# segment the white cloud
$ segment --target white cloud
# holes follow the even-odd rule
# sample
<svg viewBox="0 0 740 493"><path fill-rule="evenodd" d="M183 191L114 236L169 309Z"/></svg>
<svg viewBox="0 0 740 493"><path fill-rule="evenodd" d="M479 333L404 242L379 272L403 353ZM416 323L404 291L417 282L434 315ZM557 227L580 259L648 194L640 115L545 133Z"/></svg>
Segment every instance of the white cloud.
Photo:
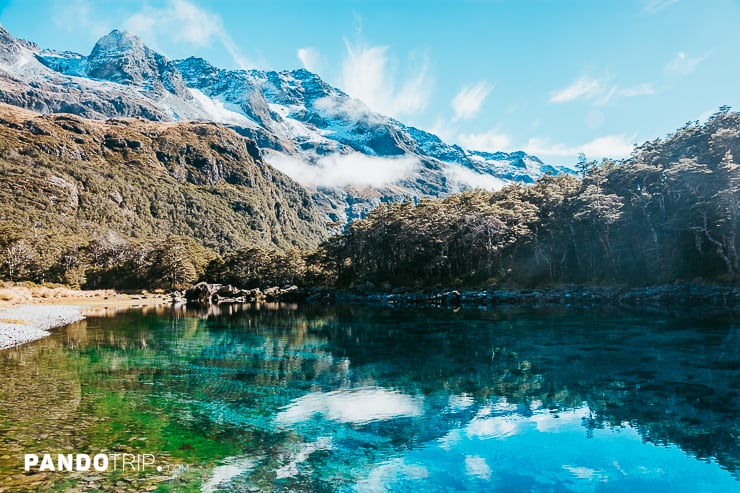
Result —
<svg viewBox="0 0 740 493"><path fill-rule="evenodd" d="M208 12L185 0L170 0L170 7L168 13L172 16L172 20L177 22L178 26L176 33L176 39L184 41L197 46L204 46L208 45L213 37L219 37L223 36L223 27L221 17L215 14Z"/></svg>
<svg viewBox="0 0 740 493"><path fill-rule="evenodd" d="M457 134L457 130L450 124L451 122L449 118L437 117L432 126L427 130L431 133L437 136L446 142L453 142L456 138Z"/></svg>
<svg viewBox="0 0 740 493"><path fill-rule="evenodd" d="M297 50L297 56L304 68L309 71L314 73L318 73L321 64L320 60L321 58L319 52L315 48L309 47L302 47Z"/></svg>
<svg viewBox="0 0 740 493"><path fill-rule="evenodd" d="M609 91L603 94L597 99L593 102L595 106L602 106L607 104L618 92L618 86L614 85L609 89Z"/></svg>
<svg viewBox="0 0 740 493"><path fill-rule="evenodd" d="M632 97L650 95L654 94L655 91L652 85L648 83L643 83L632 87L621 88L617 85L613 85L606 94L603 95L593 103L597 106L604 106L616 97Z"/></svg>
<svg viewBox="0 0 740 493"><path fill-rule="evenodd" d="M222 31L218 36L223 46L226 48L235 64L241 69L245 70L254 67L255 65L241 54L241 51L229 35Z"/></svg>
<svg viewBox="0 0 740 493"><path fill-rule="evenodd" d="M586 77L581 78L576 80L568 86L552 93L549 102L554 103L563 103L573 101L580 98L591 98L603 91L603 84L598 80Z"/></svg>
<svg viewBox="0 0 740 493"><path fill-rule="evenodd" d="M318 158L314 165L298 157L272 151L265 157L268 163L302 184L321 187L359 186L382 187L396 182L413 174L421 164L417 158L409 156L393 157L374 157L355 152L348 154L332 154Z"/></svg>
<svg viewBox="0 0 740 493"><path fill-rule="evenodd" d="M578 152L582 152L587 156L594 158L602 158L604 157L619 158L628 156L634 148L632 141L634 137L630 138L622 134L623 135L609 135L597 138L578 147Z"/></svg>
<svg viewBox="0 0 740 493"><path fill-rule="evenodd" d="M619 94L624 97L631 97L656 94L652 85L648 83L643 83L636 86L625 88L620 90Z"/></svg>
<svg viewBox="0 0 740 493"><path fill-rule="evenodd" d="M454 111L454 120L469 119L476 116L485 100L494 87L486 82L482 81L475 84L463 86L459 92L455 96L451 102L451 105Z"/></svg>
<svg viewBox="0 0 740 493"><path fill-rule="evenodd" d="M600 137L586 143L579 145L571 146L560 143L554 143L547 139L536 137L530 138L524 149L528 154L533 154L539 157L548 156L564 157L575 156L579 153L584 153L589 159L612 158L622 158L627 156L632 152L633 148L632 142L637 134L630 136L613 134Z"/></svg>
<svg viewBox="0 0 740 493"><path fill-rule="evenodd" d="M707 56L697 57L692 57L681 51L676 54L676 56L664 67L667 73L685 76L695 71L698 66Z"/></svg>
<svg viewBox="0 0 740 493"><path fill-rule="evenodd" d="M155 44L157 39L165 36L170 38L174 41L199 46L208 46L215 40L221 43L232 58L235 64L241 68L247 68L252 65L244 58L236 44L225 30L222 19L219 15L205 10L186 0L169 0L165 7L160 8L146 7L129 17L124 23L124 27L129 31L142 37Z"/></svg>
<svg viewBox="0 0 740 493"><path fill-rule="evenodd" d="M69 32L86 33L95 41L110 31L111 27L99 19L95 19L91 13L91 5L89 0L72 0L74 1L60 2L55 10L54 19L55 26Z"/></svg>
<svg viewBox="0 0 740 493"><path fill-rule="evenodd" d="M141 12L137 12L124 21L124 27L131 32L141 36L154 32L154 29L157 23L156 19L151 15Z"/></svg>
<svg viewBox="0 0 740 493"><path fill-rule="evenodd" d="M701 122L706 122L710 116L717 112L717 108L712 108L708 109L700 114L696 119L700 121Z"/></svg>
<svg viewBox="0 0 740 493"><path fill-rule="evenodd" d="M449 163L444 172L448 179L453 185L456 184L462 188L477 188L486 190L495 191L502 189L507 183L503 180L492 175L482 174L461 165Z"/></svg>
<svg viewBox="0 0 740 493"><path fill-rule="evenodd" d="M674 4L679 2L679 0L645 0L644 3L643 11L649 13L653 13L658 12Z"/></svg>
<svg viewBox="0 0 740 493"><path fill-rule="evenodd" d="M609 78L599 80L588 77L581 77L565 88L552 92L548 102L555 103L564 103L579 100L591 101L594 106L602 106L617 98L641 96L654 94L655 91L651 83L642 83L635 86L627 87L621 87L616 84L608 84Z"/></svg>
<svg viewBox="0 0 740 493"><path fill-rule="evenodd" d="M426 60L409 72L415 74L404 80L398 81L398 74L387 54L388 46L377 46L367 47L359 45L354 46L345 41L346 55L341 68L340 87L350 95L363 101L374 111L395 117L417 113L425 108L431 93Z"/></svg>
<svg viewBox="0 0 740 493"><path fill-rule="evenodd" d="M460 134L457 138L458 143L463 147L468 149L493 152L510 150L511 144L511 139L507 134L492 131L488 132L473 134Z"/></svg>
<svg viewBox="0 0 740 493"><path fill-rule="evenodd" d="M370 109L365 103L358 99L350 98L338 98L330 96L316 99L313 105L315 109L321 111L329 116L337 117L352 120L368 119L375 122L375 118Z"/></svg>

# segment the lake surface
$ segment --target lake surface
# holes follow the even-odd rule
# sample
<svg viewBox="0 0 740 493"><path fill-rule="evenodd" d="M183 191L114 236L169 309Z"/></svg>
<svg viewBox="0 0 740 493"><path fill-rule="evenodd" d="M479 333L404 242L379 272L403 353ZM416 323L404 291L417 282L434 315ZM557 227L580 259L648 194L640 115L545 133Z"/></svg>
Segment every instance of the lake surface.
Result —
<svg viewBox="0 0 740 493"><path fill-rule="evenodd" d="M0 353L0 488L9 491L315 491L688 492L740 491L740 321L728 315L640 314L606 310L494 311L401 310L361 307L257 307L244 305L207 312L162 310L95 317L56 331L51 337ZM23 472L23 454L152 454L160 470L68 471Z"/></svg>

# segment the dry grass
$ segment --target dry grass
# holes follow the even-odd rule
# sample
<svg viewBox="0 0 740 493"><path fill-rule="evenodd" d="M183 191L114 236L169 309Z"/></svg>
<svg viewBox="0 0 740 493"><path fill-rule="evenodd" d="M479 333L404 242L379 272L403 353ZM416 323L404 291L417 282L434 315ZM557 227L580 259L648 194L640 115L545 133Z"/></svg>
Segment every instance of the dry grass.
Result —
<svg viewBox="0 0 740 493"><path fill-rule="evenodd" d="M131 295L118 293L113 290L78 290L57 286L43 286L0 282L0 307L8 307L20 304L32 304L36 303L45 304L55 303L88 306L97 306L101 305L112 306L145 305L156 305L168 303L167 295L146 293Z"/></svg>
<svg viewBox="0 0 740 493"><path fill-rule="evenodd" d="M103 296L112 296L116 293L111 290L103 290L91 291L75 290L64 287L32 286L21 284L3 283L0 289L0 300L10 302L14 304L19 303L32 302L36 300L45 300L52 301L57 300L87 298L95 298Z"/></svg>

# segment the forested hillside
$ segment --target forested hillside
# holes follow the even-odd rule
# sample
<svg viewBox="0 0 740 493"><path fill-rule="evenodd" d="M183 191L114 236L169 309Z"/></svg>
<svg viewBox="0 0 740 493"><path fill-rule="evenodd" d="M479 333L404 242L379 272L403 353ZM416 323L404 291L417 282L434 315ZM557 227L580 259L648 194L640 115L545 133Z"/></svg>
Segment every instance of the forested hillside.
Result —
<svg viewBox="0 0 740 493"><path fill-rule="evenodd" d="M306 192L281 174L263 165L250 141L233 141L231 131L214 124L155 124L132 121L112 121L98 128L71 116L30 117L7 113L0 126L2 179L2 266L5 279L57 280L89 287L177 287L202 279L248 287L293 284L346 288L369 282L378 287L483 286L542 287L570 284L613 286L642 286L678 282L738 283L740 268L738 245L740 186L740 115L724 107L705 123L691 122L665 138L643 144L625 161L579 162L580 175L544 176L532 185L512 185L498 192L474 191L438 199L382 204L365 219L356 221L348 229L316 246L323 233Z"/></svg>
<svg viewBox="0 0 740 493"><path fill-rule="evenodd" d="M74 285L83 284L144 287L165 274L152 272L173 261L182 264L174 283L197 280L198 266L207 263L216 254L248 245L277 248L314 247L326 236L325 227L307 192L291 179L262 162L256 144L221 125L209 123L154 123L133 119L98 122L70 115L40 115L4 105L0 106L0 248L4 279L66 282Z"/></svg>
<svg viewBox="0 0 740 493"><path fill-rule="evenodd" d="M324 273L342 287L365 280L420 287L436 283L537 286L561 283L645 285L685 281L737 282L740 263L738 244L740 193L740 166L735 156L740 156L740 115L724 107L704 124L690 122L672 135L642 145L625 162L579 163L582 179L566 175L544 177L532 186L514 185L495 193L478 191L412 204L384 204L363 220L353 223L345 235L332 238L321 247L319 263Z"/></svg>

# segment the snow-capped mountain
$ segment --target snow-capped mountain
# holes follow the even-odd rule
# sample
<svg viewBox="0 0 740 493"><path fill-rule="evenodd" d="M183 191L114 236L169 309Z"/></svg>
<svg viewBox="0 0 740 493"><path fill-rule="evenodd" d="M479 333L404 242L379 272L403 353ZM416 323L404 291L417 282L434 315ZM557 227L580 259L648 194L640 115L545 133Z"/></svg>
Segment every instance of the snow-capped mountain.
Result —
<svg viewBox="0 0 740 493"><path fill-rule="evenodd" d="M92 118L137 117L158 121L207 120L228 124L242 134L254 139L263 150L265 161L292 177L311 190L315 201L326 213L330 221L340 225L366 213L381 202L442 195L474 187L497 188L511 181L530 182L544 173L560 171L523 152L493 153L466 150L456 145L448 145L435 135L406 125L392 118L372 112L366 105L324 82L319 76L304 69L289 71L227 70L218 68L199 58L172 61L149 48L136 36L116 29L98 41L89 55L41 49L32 43L16 39L0 26L0 101L46 113L69 112Z"/></svg>

